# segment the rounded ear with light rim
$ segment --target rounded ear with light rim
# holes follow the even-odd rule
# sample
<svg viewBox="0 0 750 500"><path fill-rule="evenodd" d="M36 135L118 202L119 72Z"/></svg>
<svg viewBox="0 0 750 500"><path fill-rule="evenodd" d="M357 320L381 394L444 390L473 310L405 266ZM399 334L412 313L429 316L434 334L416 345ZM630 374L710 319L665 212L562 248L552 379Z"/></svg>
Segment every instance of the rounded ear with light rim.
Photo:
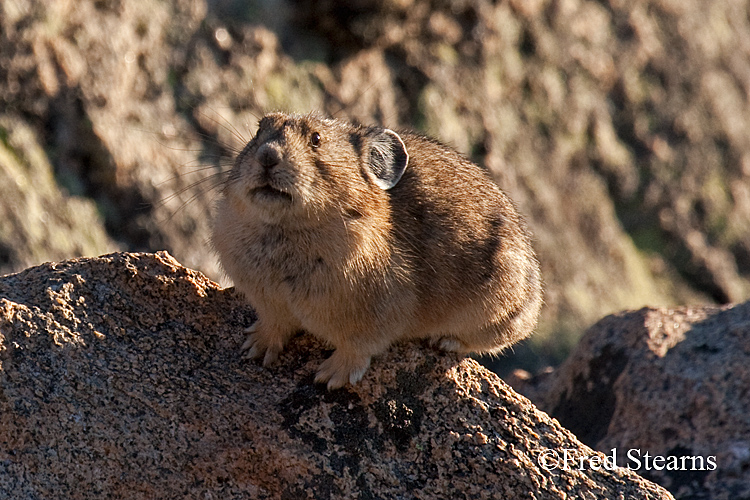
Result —
<svg viewBox="0 0 750 500"><path fill-rule="evenodd" d="M407 167L409 158L404 142L397 133L389 129L379 129L370 134L369 153L366 159L369 174L374 183L383 190L388 190L394 187L400 180Z"/></svg>

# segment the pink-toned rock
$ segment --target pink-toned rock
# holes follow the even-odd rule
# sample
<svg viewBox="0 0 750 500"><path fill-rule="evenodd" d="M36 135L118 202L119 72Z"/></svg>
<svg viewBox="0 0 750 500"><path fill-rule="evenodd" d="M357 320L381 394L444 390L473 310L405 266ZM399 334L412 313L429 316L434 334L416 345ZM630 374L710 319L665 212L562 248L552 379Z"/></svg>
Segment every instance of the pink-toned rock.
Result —
<svg viewBox="0 0 750 500"><path fill-rule="evenodd" d="M543 468L540 454L567 452L574 457L601 457L476 362L447 355L418 343L398 345L376 360L359 385L330 393L312 382L315 368L327 353L309 334L296 337L275 367L267 369L241 359L242 328L252 322L252 311L230 290L223 290L201 274L182 267L167 254L117 254L45 265L0 278L0 498L471 498L672 498L666 491L625 469Z"/></svg>
<svg viewBox="0 0 750 500"><path fill-rule="evenodd" d="M608 316L592 327L582 339L576 350L560 368L536 380L511 382L518 389L571 430L585 443L608 454L615 447L622 458L619 465L633 465L643 475L665 486L678 498L702 499L707 498L750 498L750 324L750 301L733 307L715 308L644 309ZM666 457L660 468L651 460L647 469L645 455ZM626 458L628 450L641 450L632 452L640 464Z"/></svg>

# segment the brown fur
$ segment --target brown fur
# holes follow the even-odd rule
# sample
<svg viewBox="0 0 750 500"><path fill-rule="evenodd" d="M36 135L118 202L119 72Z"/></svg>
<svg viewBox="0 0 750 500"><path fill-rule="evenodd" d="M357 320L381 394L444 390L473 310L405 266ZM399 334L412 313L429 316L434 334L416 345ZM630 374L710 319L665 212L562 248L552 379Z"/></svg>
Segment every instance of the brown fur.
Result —
<svg viewBox="0 0 750 500"><path fill-rule="evenodd" d="M408 166L395 186L386 191L375 184L369 159L372 135L384 129L360 127L339 120L276 113L264 116L257 134L237 158L219 203L212 239L224 269L256 309L259 318L244 346L250 357L264 357L264 366L273 362L291 336L301 328L331 343L337 350L321 366L315 379L333 388L358 381L374 356L399 339L430 337L447 349L463 352L494 353L529 335L535 326L542 301L540 272L525 224L505 195L483 170L441 143L410 133L399 134L408 154ZM279 161L266 170L261 163Z"/></svg>

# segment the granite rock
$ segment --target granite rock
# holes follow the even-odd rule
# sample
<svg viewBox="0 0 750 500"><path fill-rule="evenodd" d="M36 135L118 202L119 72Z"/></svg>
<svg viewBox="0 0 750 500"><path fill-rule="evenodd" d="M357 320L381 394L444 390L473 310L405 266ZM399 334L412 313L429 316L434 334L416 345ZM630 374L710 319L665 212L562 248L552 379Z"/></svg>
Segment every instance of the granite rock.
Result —
<svg viewBox="0 0 750 500"><path fill-rule="evenodd" d="M630 450L640 450L640 474L657 482L681 499L727 499L750 498L750 371L750 301L730 307L703 307L668 309L645 308L638 311L621 313L604 318L587 332L570 358L556 370L530 380L510 380L512 385L572 431L585 443L608 454L615 447L623 454ZM646 451L652 456L676 457L680 464L676 470L668 470L669 457L660 471L652 464L648 471L643 458ZM709 457L714 457L715 468L708 463Z"/></svg>
<svg viewBox="0 0 750 500"><path fill-rule="evenodd" d="M540 454L568 449L572 457L599 456L477 362L444 354L420 343L399 344L375 360L358 386L330 392L312 382L315 368L328 352L306 333L294 338L277 365L268 369L242 359L238 351L245 327L253 321L253 311L230 289L223 289L199 273L182 267L165 252L154 254L120 253L43 265L0 278L0 498L389 498L672 498L666 491L624 468L569 470L541 467Z"/></svg>

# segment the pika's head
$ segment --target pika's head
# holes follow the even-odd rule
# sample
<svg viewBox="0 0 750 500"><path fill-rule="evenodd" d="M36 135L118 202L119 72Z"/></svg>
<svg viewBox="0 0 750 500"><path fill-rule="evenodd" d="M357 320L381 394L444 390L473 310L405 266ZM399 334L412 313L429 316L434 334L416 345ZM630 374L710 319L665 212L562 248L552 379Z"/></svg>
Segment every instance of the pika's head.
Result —
<svg viewBox="0 0 750 500"><path fill-rule="evenodd" d="M234 202L245 205L268 223L295 219L324 220L331 216L361 215L386 197L385 193L399 182L407 166L409 157L401 137L391 130L377 127L363 127L339 120L327 119L312 115L290 115L282 113L271 113L260 119L258 132L237 157L224 189L224 194Z"/></svg>

